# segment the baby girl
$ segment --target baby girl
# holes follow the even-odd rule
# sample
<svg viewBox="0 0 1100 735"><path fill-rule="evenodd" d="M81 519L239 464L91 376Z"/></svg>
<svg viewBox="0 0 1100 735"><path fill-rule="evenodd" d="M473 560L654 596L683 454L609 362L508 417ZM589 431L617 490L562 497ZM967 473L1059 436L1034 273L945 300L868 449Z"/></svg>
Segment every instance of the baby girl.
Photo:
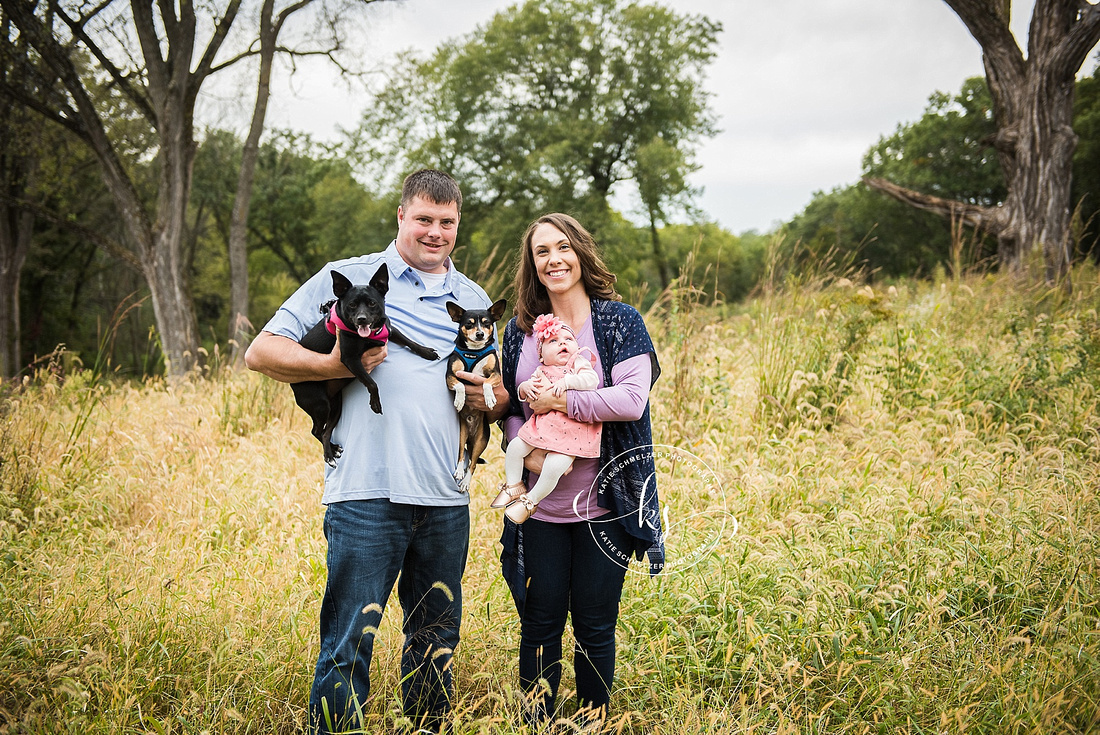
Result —
<svg viewBox="0 0 1100 735"><path fill-rule="evenodd" d="M585 423L571 418L561 411L553 410L546 413L532 415L507 447L505 459L506 480L491 507L505 507L505 516L517 523L523 523L536 511L539 502L549 494L572 465L576 457L599 458L602 427L601 422ZM552 314L542 314L534 321L532 332L536 339L541 365L530 378L516 386L520 400L530 401L547 391L559 397L567 390L592 390L600 387L600 379L589 361L582 355L573 331ZM525 493L522 478L525 458L536 448L548 451L536 484Z"/></svg>

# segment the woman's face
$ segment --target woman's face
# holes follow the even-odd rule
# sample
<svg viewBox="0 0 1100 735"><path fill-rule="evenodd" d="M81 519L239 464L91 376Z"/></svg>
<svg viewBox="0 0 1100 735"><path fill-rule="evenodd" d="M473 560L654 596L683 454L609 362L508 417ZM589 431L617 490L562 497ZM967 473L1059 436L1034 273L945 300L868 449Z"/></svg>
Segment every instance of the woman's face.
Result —
<svg viewBox="0 0 1100 735"><path fill-rule="evenodd" d="M543 223L535 229L531 239L531 246L536 274L551 296L563 296L578 288L584 294L584 287L579 259L565 234L549 223Z"/></svg>

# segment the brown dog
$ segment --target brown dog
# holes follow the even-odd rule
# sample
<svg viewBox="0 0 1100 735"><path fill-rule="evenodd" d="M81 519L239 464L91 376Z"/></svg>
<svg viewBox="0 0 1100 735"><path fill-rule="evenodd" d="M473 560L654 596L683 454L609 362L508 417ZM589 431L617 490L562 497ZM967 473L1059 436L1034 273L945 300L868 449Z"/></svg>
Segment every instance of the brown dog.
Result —
<svg viewBox="0 0 1100 735"><path fill-rule="evenodd" d="M481 375L487 379L482 388L486 404L490 409L496 405L494 389L502 380L500 362L495 343L495 324L502 317L507 301L501 298L488 309L465 309L455 302L448 302L446 306L451 317L458 325L455 350L448 359L446 380L448 388L455 393L454 406L459 413L460 431L459 452L454 476L462 492L468 492L474 467L488 443L490 432L489 418L486 413L472 409L466 402L466 385L454 374L459 370Z"/></svg>

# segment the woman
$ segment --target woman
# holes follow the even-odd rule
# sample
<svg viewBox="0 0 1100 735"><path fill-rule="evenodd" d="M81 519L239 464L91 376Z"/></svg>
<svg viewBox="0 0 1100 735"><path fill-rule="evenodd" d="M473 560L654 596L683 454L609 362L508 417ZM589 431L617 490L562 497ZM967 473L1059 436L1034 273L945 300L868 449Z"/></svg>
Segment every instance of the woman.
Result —
<svg viewBox="0 0 1100 735"><path fill-rule="evenodd" d="M653 345L638 311L621 302L613 287L615 278L602 262L592 236L574 219L566 214L548 214L533 222L525 234L515 281L516 315L505 328L502 350L503 377L511 397L510 413L502 423L506 441L513 439L529 416L558 410L582 422L604 421L599 459L579 459L523 525L505 520L501 564L521 617L520 684L531 698L533 720L551 717L561 673L561 648L567 617L571 615L576 646L574 662L579 706L587 719L605 719L615 665L615 631L622 588L630 555L640 559L648 552L652 575L665 564L654 472L648 393L660 370ZM552 312L575 334L578 344L593 351L593 365L604 387L589 391L569 390L559 396L548 390L524 405L516 394L518 384L531 378L539 364L537 345L532 329L536 317ZM538 449L526 458L527 487L532 488L546 453Z"/></svg>

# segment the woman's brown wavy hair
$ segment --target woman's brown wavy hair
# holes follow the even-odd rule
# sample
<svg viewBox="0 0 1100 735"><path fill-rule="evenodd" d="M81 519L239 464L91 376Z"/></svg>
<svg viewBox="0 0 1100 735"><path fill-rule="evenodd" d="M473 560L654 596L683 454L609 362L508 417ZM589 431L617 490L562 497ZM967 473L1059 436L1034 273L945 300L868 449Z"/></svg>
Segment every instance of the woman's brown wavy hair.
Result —
<svg viewBox="0 0 1100 735"><path fill-rule="evenodd" d="M541 224L550 224L564 234L577 256L580 264L582 280L588 297L621 301L621 296L613 289L617 277L608 270L601 257L598 246L590 233L575 219L567 214L553 213L541 216L528 227L523 237L514 284L516 299L515 313L517 317L517 324L524 333L529 334L535 319L541 314L552 312L547 290L538 277L531 245L534 232Z"/></svg>

